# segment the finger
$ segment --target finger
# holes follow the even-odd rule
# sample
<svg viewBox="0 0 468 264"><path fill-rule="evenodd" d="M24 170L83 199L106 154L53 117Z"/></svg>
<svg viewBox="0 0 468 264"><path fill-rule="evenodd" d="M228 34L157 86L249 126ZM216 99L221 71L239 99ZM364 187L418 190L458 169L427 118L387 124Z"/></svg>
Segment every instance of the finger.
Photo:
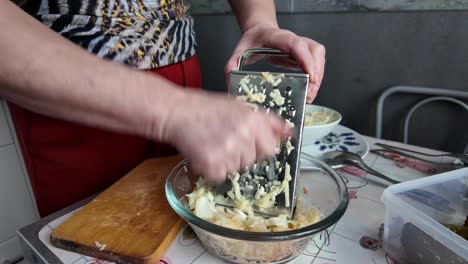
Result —
<svg viewBox="0 0 468 264"><path fill-rule="evenodd" d="M244 151L240 153L241 166L241 170L243 170L250 167L251 165L255 163L257 156L256 147L254 139L253 139L244 145Z"/></svg>
<svg viewBox="0 0 468 264"><path fill-rule="evenodd" d="M263 130L262 133L257 133L256 136L256 149L257 159L260 160L273 156L275 152L275 149L278 143L279 142L277 137L272 130L268 128L268 125L266 125Z"/></svg>
<svg viewBox="0 0 468 264"><path fill-rule="evenodd" d="M276 147L282 139L286 138L290 135L290 131L287 127L285 121L274 115L268 115L265 119L261 120L264 122L257 122L256 138L257 154L257 158L265 158L273 155Z"/></svg>
<svg viewBox="0 0 468 264"><path fill-rule="evenodd" d="M226 77L228 77L231 70L233 70L237 69L237 67L238 61L243 51L239 51L235 50L229 59L225 66L224 71Z"/></svg>
<svg viewBox="0 0 468 264"><path fill-rule="evenodd" d="M198 180L201 177L205 178L203 177L205 176L199 173L197 167L196 169L190 161L188 164L188 168L190 173L187 173L189 179L192 184L195 184Z"/></svg>
<svg viewBox="0 0 468 264"><path fill-rule="evenodd" d="M230 173L244 169L244 167L242 167L242 153L244 152L243 149L239 148L238 151L235 152L231 154L228 158L226 167L227 173Z"/></svg>
<svg viewBox="0 0 468 264"><path fill-rule="evenodd" d="M287 125L285 121L279 117L274 115L268 115L270 125L272 130L274 134L277 138L277 140L282 140L294 135L293 130L293 129L287 127Z"/></svg>
<svg viewBox="0 0 468 264"><path fill-rule="evenodd" d="M227 172L231 172L239 170L241 167L241 157L240 153L243 151L242 146L239 146L239 141L242 140L235 128L231 133L231 135L227 137L225 142L223 151L222 156L218 155L218 157L222 157L219 160L220 163L224 163L225 169L226 167ZM241 127L239 131L243 131Z"/></svg>
<svg viewBox="0 0 468 264"><path fill-rule="evenodd" d="M307 99L307 103L312 103L317 95L323 80L326 59L325 58L326 51L324 46L317 42L307 38L303 39L308 43L308 47L310 51L314 58L316 64L315 66L317 70L316 82L310 82L309 87Z"/></svg>
<svg viewBox="0 0 468 264"><path fill-rule="evenodd" d="M223 167L220 165L216 166L214 166L209 169L208 170L205 175L206 175L205 178L208 182L216 184L220 184L224 182L225 182L227 175L228 171Z"/></svg>
<svg viewBox="0 0 468 264"><path fill-rule="evenodd" d="M221 183L225 181L227 172L225 165L218 160L218 155L212 152L206 152L199 154L201 155L193 160L194 161L189 160L190 167L196 175L199 175L206 179L208 182L215 183Z"/></svg>
<svg viewBox="0 0 468 264"><path fill-rule="evenodd" d="M316 78L317 80L317 84L320 86L322 82L324 74L326 58L326 51L325 47L321 44L311 39L306 38L302 38L308 43L308 46L309 50L314 58L315 63L316 63L315 67L317 70L317 74Z"/></svg>
<svg viewBox="0 0 468 264"><path fill-rule="evenodd" d="M225 76L229 76L230 71L232 70L236 70L238 66L238 61L240 57L249 46L249 44L247 41L243 41L241 38L241 40L238 44L225 66L224 70Z"/></svg>
<svg viewBox="0 0 468 264"><path fill-rule="evenodd" d="M257 154L256 151L255 139L251 136L254 133L249 132L249 135L245 138L244 143L244 149L245 151L241 153L241 165L242 169L249 167L256 161Z"/></svg>
<svg viewBox="0 0 468 264"><path fill-rule="evenodd" d="M244 51L237 48L236 48L226 64L224 70L224 72L226 80L226 87L229 88L229 84L230 80L229 81L231 69L232 70L236 70L238 66L238 61L243 52Z"/></svg>
<svg viewBox="0 0 468 264"><path fill-rule="evenodd" d="M239 124L239 129L238 140L237 145L239 146L240 150L238 154L240 162L240 169L244 169L249 166L255 161L256 155L255 144L255 140L254 136L255 132L253 129L256 124L256 114L249 111L249 115L246 115L242 124Z"/></svg>
<svg viewBox="0 0 468 264"><path fill-rule="evenodd" d="M319 88L319 86L315 84L311 83L312 84L309 84L307 96L306 102L310 104L311 103L313 102L317 95Z"/></svg>
<svg viewBox="0 0 468 264"><path fill-rule="evenodd" d="M266 46L273 48L279 49L291 55L301 67L303 71L309 74L312 81L315 82L316 75L317 69L314 68L315 62L314 58L309 50L307 42L302 38L289 31L281 30L267 36Z"/></svg>

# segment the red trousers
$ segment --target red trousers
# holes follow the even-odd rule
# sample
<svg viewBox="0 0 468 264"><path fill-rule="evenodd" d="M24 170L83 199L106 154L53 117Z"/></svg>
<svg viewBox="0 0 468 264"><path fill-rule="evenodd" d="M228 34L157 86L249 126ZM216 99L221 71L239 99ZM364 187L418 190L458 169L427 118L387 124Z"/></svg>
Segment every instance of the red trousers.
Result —
<svg viewBox="0 0 468 264"><path fill-rule="evenodd" d="M9 102L10 108L18 139L26 165L40 215L45 216L105 189L127 173L145 159L150 157L167 156L176 152L168 146L152 142L138 137L115 133L51 118L31 112ZM183 62L151 70L148 72L160 75L184 87L201 87L201 77L197 58L195 56Z"/></svg>

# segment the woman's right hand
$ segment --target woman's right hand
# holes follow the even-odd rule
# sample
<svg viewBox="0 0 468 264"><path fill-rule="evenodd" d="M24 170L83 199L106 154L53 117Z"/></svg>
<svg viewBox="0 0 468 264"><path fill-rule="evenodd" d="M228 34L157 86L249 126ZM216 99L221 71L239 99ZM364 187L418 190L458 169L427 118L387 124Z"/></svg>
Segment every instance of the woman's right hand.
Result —
<svg viewBox="0 0 468 264"><path fill-rule="evenodd" d="M210 181L219 183L225 180L227 174L253 164L257 160L273 155L278 142L291 135L290 130L280 118L273 114L267 114L263 111L256 112L249 106L230 97L206 92L190 92L186 89L182 100L171 112L163 125L163 140L173 144L189 162L192 171Z"/></svg>

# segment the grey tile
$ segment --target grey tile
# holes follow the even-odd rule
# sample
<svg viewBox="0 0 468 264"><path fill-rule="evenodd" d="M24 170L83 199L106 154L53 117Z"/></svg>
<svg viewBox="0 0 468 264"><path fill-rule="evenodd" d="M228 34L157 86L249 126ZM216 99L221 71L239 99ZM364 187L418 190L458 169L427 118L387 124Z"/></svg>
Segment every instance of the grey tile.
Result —
<svg viewBox="0 0 468 264"><path fill-rule="evenodd" d="M288 13L293 12L298 13L321 12L365 11L411 11L434 10L468 10L468 0L448 0L444 1L436 0L394 0L390 1L386 0L275 0L276 9L278 13ZM214 14L226 14L231 12L230 6L227 0L190 0L191 8L191 13L195 15Z"/></svg>
<svg viewBox="0 0 468 264"><path fill-rule="evenodd" d="M292 1L294 0L275 0L275 4L276 10L278 13L290 13L292 10Z"/></svg>
<svg viewBox="0 0 468 264"><path fill-rule="evenodd" d="M9 126L7 120L6 114L3 109L2 105L4 104L4 99L1 99L0 97L0 146L5 146L14 142L11 135Z"/></svg>
<svg viewBox="0 0 468 264"><path fill-rule="evenodd" d="M21 261L16 264L29 264L31 263L27 261L29 260L23 259Z"/></svg>
<svg viewBox="0 0 468 264"><path fill-rule="evenodd" d="M468 9L468 0L449 0L445 1L435 0L394 0L390 1L386 0L292 0L292 12L296 12L300 13L305 12L311 12L356 11L407 11L430 10L463 10Z"/></svg>
<svg viewBox="0 0 468 264"><path fill-rule="evenodd" d="M0 263L2 263L2 260L8 260L4 262L6 263L11 262L17 261L15 260L21 259L22 255L21 248L20 249L18 238L15 236L5 241L1 240L0 241Z"/></svg>
<svg viewBox="0 0 468 264"><path fill-rule="evenodd" d="M191 15L213 14L224 14L229 13L231 12L231 8L227 0L194 0L190 1L191 6L190 11Z"/></svg>
<svg viewBox="0 0 468 264"><path fill-rule="evenodd" d="M2 198L0 200L0 211L2 215L0 223L0 241L3 241L14 236L17 229L30 223L37 220L33 199L29 191L25 177L27 177L22 173L20 162L14 145L10 145L5 147L0 148L0 168L1 172L0 183L0 193Z"/></svg>
<svg viewBox="0 0 468 264"><path fill-rule="evenodd" d="M446 1L434 0L420 0L416 1L412 0L395 0L391 1L381 0L359 0L361 6L369 10L403 10L401 11L409 10L407 11L416 10L436 10L459 9L464 9L468 8L468 0L450 0Z"/></svg>
<svg viewBox="0 0 468 264"><path fill-rule="evenodd" d="M344 11L348 10L350 5L358 0L329 0L331 1L323 0L292 0L292 12L298 13L315 12L339 11Z"/></svg>
<svg viewBox="0 0 468 264"><path fill-rule="evenodd" d="M219 14L226 14L232 11L230 6L227 0L193 0L189 2L191 3L190 13L194 15ZM292 10L292 0L275 0L275 5L277 13L290 13Z"/></svg>

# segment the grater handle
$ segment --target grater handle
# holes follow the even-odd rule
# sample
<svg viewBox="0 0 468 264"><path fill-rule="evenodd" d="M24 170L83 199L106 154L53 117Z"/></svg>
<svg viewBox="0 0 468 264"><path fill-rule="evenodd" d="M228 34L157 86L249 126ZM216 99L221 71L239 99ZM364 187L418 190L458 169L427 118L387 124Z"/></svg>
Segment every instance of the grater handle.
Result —
<svg viewBox="0 0 468 264"><path fill-rule="evenodd" d="M239 59L238 64L238 70L241 71L247 58L253 55L266 55L284 57L289 57L289 55L281 51L276 49L264 48L252 48L254 49L249 49L245 51Z"/></svg>

